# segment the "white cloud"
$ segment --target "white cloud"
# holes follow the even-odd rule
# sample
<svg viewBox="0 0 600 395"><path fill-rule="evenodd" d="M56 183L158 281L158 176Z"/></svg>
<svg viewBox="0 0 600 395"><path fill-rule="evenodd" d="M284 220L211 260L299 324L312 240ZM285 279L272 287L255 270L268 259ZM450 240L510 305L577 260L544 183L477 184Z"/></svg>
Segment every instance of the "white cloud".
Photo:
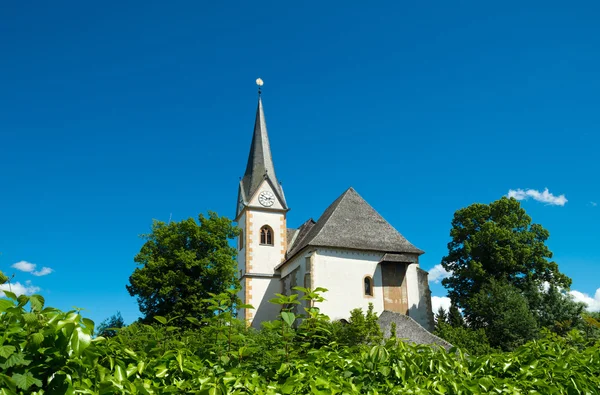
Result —
<svg viewBox="0 0 600 395"><path fill-rule="evenodd" d="M451 276L453 272L448 272L440 263L429 270L429 274L428 278L430 282L438 283L443 279Z"/></svg>
<svg viewBox="0 0 600 395"><path fill-rule="evenodd" d="M600 312L600 287L596 291L594 296L592 297L587 294L575 290L569 292L573 297L575 301L585 303L587 306L587 310L593 312Z"/></svg>
<svg viewBox="0 0 600 395"><path fill-rule="evenodd" d="M38 271L35 270L36 266L37 265L26 261L20 261L16 263L11 266L16 269L21 271L30 273L34 275L35 276L44 276L49 274L53 272L53 269L52 269L48 267L42 267L42 269Z"/></svg>
<svg viewBox="0 0 600 395"><path fill-rule="evenodd" d="M17 295L17 296L22 295L30 295L40 291L39 287L32 285L30 281L27 281L25 285L24 285L19 282L14 283L10 284L7 283L0 285L0 296L5 296L3 290L11 291Z"/></svg>
<svg viewBox="0 0 600 395"><path fill-rule="evenodd" d="M39 271L36 271L32 272L33 275L38 276L44 276L53 272L53 269L52 269L48 267L41 267L43 268Z"/></svg>
<svg viewBox="0 0 600 395"><path fill-rule="evenodd" d="M526 200L531 198L537 201L551 205L564 206L568 201L564 194L559 196L555 196L549 192L548 188L545 188L543 192L537 191L539 190L529 189L525 190L521 189L515 189L517 190L510 189L507 196L514 198L518 200Z"/></svg>
<svg viewBox="0 0 600 395"><path fill-rule="evenodd" d="M31 272L35 270L36 265L26 261L20 261L12 265L12 267L18 270L26 272Z"/></svg>
<svg viewBox="0 0 600 395"><path fill-rule="evenodd" d="M449 297L445 297L433 296L431 297L432 307L433 312L435 315L441 306L446 312L448 312L449 309L451 305L451 301Z"/></svg>

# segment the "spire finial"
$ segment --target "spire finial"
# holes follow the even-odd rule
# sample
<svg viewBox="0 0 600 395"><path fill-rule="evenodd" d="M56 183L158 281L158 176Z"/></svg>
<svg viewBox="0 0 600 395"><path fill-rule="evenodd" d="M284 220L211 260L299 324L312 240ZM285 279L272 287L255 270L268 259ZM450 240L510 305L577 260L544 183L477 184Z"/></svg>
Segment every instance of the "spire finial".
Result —
<svg viewBox="0 0 600 395"><path fill-rule="evenodd" d="M262 79L260 78L259 77L256 81L256 83L258 87L258 94L260 97L261 93L261 87L262 87L264 83Z"/></svg>

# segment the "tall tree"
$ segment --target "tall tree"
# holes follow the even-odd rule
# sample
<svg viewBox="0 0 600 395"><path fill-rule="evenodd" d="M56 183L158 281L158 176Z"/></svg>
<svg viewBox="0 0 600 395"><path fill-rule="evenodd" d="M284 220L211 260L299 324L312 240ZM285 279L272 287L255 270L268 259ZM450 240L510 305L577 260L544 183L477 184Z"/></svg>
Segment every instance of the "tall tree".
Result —
<svg viewBox="0 0 600 395"><path fill-rule="evenodd" d="M113 337L117 335L117 329L123 328L125 325L124 319L119 311L117 313L101 322L98 326L96 330L97 336L109 337Z"/></svg>
<svg viewBox="0 0 600 395"><path fill-rule="evenodd" d="M540 290L533 289L533 292L526 292L525 294L528 300L531 310L535 312L539 327L545 327L561 335L565 335L569 331L574 328L580 326L585 304L574 300L572 296L565 291L560 289L553 284L548 286L543 286L544 289Z"/></svg>
<svg viewBox="0 0 600 395"><path fill-rule="evenodd" d="M463 317L455 303L452 303L449 309L448 316L448 323L453 327L461 327L465 325Z"/></svg>
<svg viewBox="0 0 600 395"><path fill-rule="evenodd" d="M131 296L136 296L140 310L145 316L143 320L148 321L155 315L170 317L179 316L181 324L186 325L185 316L200 317L209 315L210 311L203 300L211 297L209 293L218 294L237 285L236 274L236 249L230 246L228 240L234 238L239 232L230 219L218 216L215 212L209 212L208 217L200 214L197 222L192 218L176 222L167 223L154 220L151 233L141 236L147 240L133 260L139 265L130 277L127 289Z"/></svg>
<svg viewBox="0 0 600 395"><path fill-rule="evenodd" d="M440 325L441 324L447 323L448 319L448 315L443 307L444 306L440 306L435 316L436 326L436 327Z"/></svg>
<svg viewBox="0 0 600 395"><path fill-rule="evenodd" d="M469 299L492 280L504 282L523 292L539 289L543 282L566 289L571 285L571 279L559 272L557 263L549 260L553 255L545 243L550 233L539 224L534 224L516 199L504 197L489 204L473 204L456 212L452 221L451 240L448 245L449 253L442 260L442 266L453 275L442 281L452 301L468 315L469 311Z"/></svg>
<svg viewBox="0 0 600 395"><path fill-rule="evenodd" d="M471 297L469 301L469 313L467 317L470 327L474 329L484 329L492 347L509 351L528 341L533 340L538 335L538 329L535 317L529 307L527 300L517 288L503 281L491 280L482 287L479 292Z"/></svg>

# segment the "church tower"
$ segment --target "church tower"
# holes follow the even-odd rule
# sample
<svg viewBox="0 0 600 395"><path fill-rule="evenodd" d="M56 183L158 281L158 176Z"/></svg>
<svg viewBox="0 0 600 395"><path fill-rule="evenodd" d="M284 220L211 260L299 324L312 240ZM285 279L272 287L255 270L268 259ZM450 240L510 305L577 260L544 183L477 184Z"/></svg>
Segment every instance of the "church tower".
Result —
<svg viewBox="0 0 600 395"><path fill-rule="evenodd" d="M268 136L260 90L253 135L246 170L239 184L236 220L241 231L238 240L238 266L241 288L239 296L243 303L252 305L255 309L241 309L238 316L251 324L255 321L257 327L261 321L276 319L280 307L267 302L276 294L281 292L280 276L275 274L275 268L284 260L287 246L286 214L288 210L282 188L276 176Z"/></svg>

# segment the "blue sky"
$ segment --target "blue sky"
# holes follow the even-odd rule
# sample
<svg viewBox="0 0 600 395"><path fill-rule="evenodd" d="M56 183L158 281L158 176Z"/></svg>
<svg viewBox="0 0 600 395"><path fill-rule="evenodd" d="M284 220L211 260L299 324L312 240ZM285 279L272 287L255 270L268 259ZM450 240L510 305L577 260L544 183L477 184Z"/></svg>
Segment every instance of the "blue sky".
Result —
<svg viewBox="0 0 600 395"><path fill-rule="evenodd" d="M239 177L245 169L256 105L256 77L265 80L263 99L276 169L291 207L287 224L295 227L310 217L317 218L335 198L351 185L416 246L426 251L421 260L423 269L433 269L445 254L453 212L474 202L490 203L513 190L550 191L548 202L565 195L561 206L529 198L522 203L529 214L551 232L549 244L562 271L573 278L573 289L592 298L600 285L600 192L598 155L600 122L600 6L595 1L567 5L563 2L457 2L383 2L376 6L361 2L228 2L56 2L31 5L15 2L2 4L0 15L0 266L24 290L41 292L49 304L60 308L83 307L88 316L98 321L120 310L128 323L138 316L137 304L125 289L142 241L137 235L148 231L153 218L178 220L211 210L233 217ZM432 281L433 295L445 296L444 288ZM593 307L600 309L600 292Z"/></svg>

